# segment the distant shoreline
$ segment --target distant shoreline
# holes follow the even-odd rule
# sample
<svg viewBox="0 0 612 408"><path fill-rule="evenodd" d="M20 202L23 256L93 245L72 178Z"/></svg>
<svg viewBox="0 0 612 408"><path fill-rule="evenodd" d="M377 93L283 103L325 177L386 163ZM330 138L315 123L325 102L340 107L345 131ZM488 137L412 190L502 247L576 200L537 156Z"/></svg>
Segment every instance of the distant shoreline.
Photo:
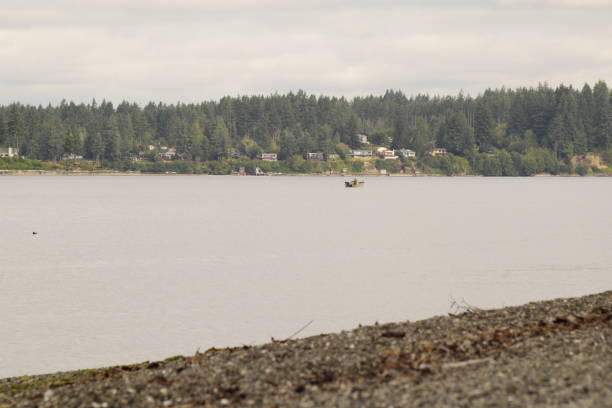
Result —
<svg viewBox="0 0 612 408"><path fill-rule="evenodd" d="M202 173L198 174L192 173L165 173L113 171L114 170L89 171L46 170L0 170L0 177L3 176L216 176L239 177L342 177L366 177L370 178L389 177L413 178L430 177L450 177L448 178L461 177L496 178L519 178L542 177L569 177L573 178L588 177L612 177L612 173L595 173L582 176L575 174L559 174L555 175L546 173L538 174L531 176L485 176L476 174L454 175L450 176L442 174L428 174L424 173L420 174L365 174L361 173L339 174L303 173L295 173L267 174L263 176L227 174L212 174Z"/></svg>
<svg viewBox="0 0 612 408"><path fill-rule="evenodd" d="M390 406L604 406L612 400L612 389L609 385L609 374L612 369L612 290L600 294L538 302L492 310L482 310L467 304L457 305L449 314L415 322L404 322L360 327L350 331L319 335L297 340L283 339L259 346L212 349L190 356L175 356L162 361L61 373L0 379L0 406L99 406L115 407L148 406L298 406Z"/></svg>

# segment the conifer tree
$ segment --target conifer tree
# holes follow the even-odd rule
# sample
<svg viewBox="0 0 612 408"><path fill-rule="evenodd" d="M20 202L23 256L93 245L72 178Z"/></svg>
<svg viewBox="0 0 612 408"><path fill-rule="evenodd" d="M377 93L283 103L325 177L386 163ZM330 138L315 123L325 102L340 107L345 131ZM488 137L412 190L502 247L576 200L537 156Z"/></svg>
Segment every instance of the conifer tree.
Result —
<svg viewBox="0 0 612 408"><path fill-rule="evenodd" d="M600 81L594 86L593 93L594 104L593 125L594 146L603 149L609 149L612 145L612 107L610 101L610 92L605 82Z"/></svg>
<svg viewBox="0 0 612 408"><path fill-rule="evenodd" d="M190 139L189 143L188 150L192 155L194 159L198 160L198 161L205 157L203 150L203 145L205 136L200 125L200 121L196 119L191 123L190 134Z"/></svg>
<svg viewBox="0 0 612 408"><path fill-rule="evenodd" d="M115 115L110 115L105 121L101 136L102 136L104 148L104 158L108 160L115 161L121 159L121 138L118 127L117 119Z"/></svg>
<svg viewBox="0 0 612 408"><path fill-rule="evenodd" d="M22 107L17 104L12 104L9 111L8 128L8 144L19 149L25 137L25 126L22 111Z"/></svg>
<svg viewBox="0 0 612 408"><path fill-rule="evenodd" d="M0 110L0 146L4 145L6 139L7 133L6 125L4 117L4 115Z"/></svg>
<svg viewBox="0 0 612 408"><path fill-rule="evenodd" d="M50 111L49 110L43 123L43 136L41 149L42 151L42 157L47 160L57 161L62 156L65 134L65 129L56 112Z"/></svg>
<svg viewBox="0 0 612 408"><path fill-rule="evenodd" d="M481 148L485 148L491 145L494 138L495 124L489 105L483 101L480 101L476 107L474 118L474 134L476 142Z"/></svg>

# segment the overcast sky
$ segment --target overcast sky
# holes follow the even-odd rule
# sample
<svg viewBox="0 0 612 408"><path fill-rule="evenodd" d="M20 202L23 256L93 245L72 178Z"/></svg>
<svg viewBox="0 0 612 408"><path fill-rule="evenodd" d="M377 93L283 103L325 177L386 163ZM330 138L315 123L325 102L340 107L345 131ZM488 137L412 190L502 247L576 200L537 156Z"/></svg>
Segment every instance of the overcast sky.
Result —
<svg viewBox="0 0 612 408"><path fill-rule="evenodd" d="M387 89L400 89L406 93L457 94L460 90L475 95L489 87L536 86L540 82L580 85L602 79L612 83L612 0L299 0L24 0L0 2L0 103L20 102L37 104L56 103L63 99L85 102L92 100L187 102L216 99L226 95L267 94L302 89L308 93L351 96L383 93Z"/></svg>

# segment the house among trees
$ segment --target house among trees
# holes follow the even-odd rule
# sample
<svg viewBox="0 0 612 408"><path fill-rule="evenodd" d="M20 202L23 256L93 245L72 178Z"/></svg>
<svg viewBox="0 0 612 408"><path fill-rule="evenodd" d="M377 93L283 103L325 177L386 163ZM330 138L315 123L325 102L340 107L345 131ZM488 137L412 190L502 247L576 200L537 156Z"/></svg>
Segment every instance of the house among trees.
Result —
<svg viewBox="0 0 612 408"><path fill-rule="evenodd" d="M370 150L352 150L351 152L351 156L354 158L371 158L372 156L372 151Z"/></svg>
<svg viewBox="0 0 612 408"><path fill-rule="evenodd" d="M14 158L19 157L19 149L10 147L6 147L8 148L0 148L0 157L3 158Z"/></svg>
<svg viewBox="0 0 612 408"><path fill-rule="evenodd" d="M159 155L162 160L173 160L176 156L176 149L174 148L167 148L167 150L160 152Z"/></svg>
<svg viewBox="0 0 612 408"><path fill-rule="evenodd" d="M311 152L307 153L307 159L310 160L320 161L324 161L324 154L321 152Z"/></svg>
<svg viewBox="0 0 612 408"><path fill-rule="evenodd" d="M267 161L285 160L297 170L304 164L290 159L321 151L329 161L338 157L332 153L339 153L342 159L384 157L377 149L386 150L393 146L397 155L413 157L411 152L399 150L406 148L432 156L451 154L460 158L451 162L435 160L428 164L454 174L473 173L494 176L531 175L544 172L553 174L571 172L575 167L591 173L588 165L574 165L571 161L590 152L600 156L605 165L612 165L612 107L611 90L603 80L592 86L587 84L581 89L563 86L552 88L545 84L528 88L487 90L485 94L472 98L461 96L435 97L409 97L398 91L387 91L384 95L351 99L309 95L302 93L283 95L230 97L193 104L149 104L145 106L124 102L117 106L109 102L82 104L69 103L41 108L17 103L0 107L0 156L55 161L70 153L80 154L105 166L123 168L122 160L137 156L145 160L176 159L179 153L188 153L193 160L208 162L203 166L180 166L186 169L225 173L235 163L207 163L217 160L225 161L242 153L244 159L257 157ZM338 163L338 168L347 167L368 171L363 164ZM384 168L393 172L399 168L397 161L387 160ZM131 167L146 171L149 165ZM304 166L304 170L318 167Z"/></svg>
<svg viewBox="0 0 612 408"><path fill-rule="evenodd" d="M446 155L447 154L447 150L444 148L435 148L428 153L432 156L442 155Z"/></svg>
<svg viewBox="0 0 612 408"><path fill-rule="evenodd" d="M62 157L62 160L68 160L79 161L84 159L85 158L81 155L79 155L72 153L68 154L64 154Z"/></svg>
<svg viewBox="0 0 612 408"><path fill-rule="evenodd" d="M257 157L261 160L264 161L277 161L277 154L275 153L262 153Z"/></svg>
<svg viewBox="0 0 612 408"><path fill-rule="evenodd" d="M395 155L395 150L384 150L382 153L383 160L384 159L398 159L398 157L399 156Z"/></svg>
<svg viewBox="0 0 612 408"><path fill-rule="evenodd" d="M416 153L412 150L408 149L399 149L399 153L404 157L407 158L412 158L416 157Z"/></svg>
<svg viewBox="0 0 612 408"><path fill-rule="evenodd" d="M327 159L330 160L334 160L339 158L340 157L339 154L335 153L331 153L327 155Z"/></svg>

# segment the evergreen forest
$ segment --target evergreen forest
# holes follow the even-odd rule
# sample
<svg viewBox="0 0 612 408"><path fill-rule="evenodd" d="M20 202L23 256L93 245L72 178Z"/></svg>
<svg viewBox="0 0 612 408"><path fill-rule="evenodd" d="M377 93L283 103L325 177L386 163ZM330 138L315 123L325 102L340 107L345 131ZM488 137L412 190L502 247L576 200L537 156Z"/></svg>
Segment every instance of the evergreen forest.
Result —
<svg viewBox="0 0 612 408"><path fill-rule="evenodd" d="M418 168L448 174L519 175L598 172L597 166L584 166L581 158L592 152L610 164L612 141L612 93L604 81L592 85L586 84L580 89L562 85L555 88L542 84L535 88L489 89L475 97L460 94L456 96L407 95L390 89L381 96L347 98L309 95L302 91L282 95L225 97L219 100L192 104L149 103L145 106L127 102L116 105L107 101L78 104L65 101L55 106L34 106L15 103L0 107L0 146L18 147L21 155L29 161L59 162L67 156L81 156L98 166L123 170L156 171L174 168L181 172L229 173L239 165L250 167L260 165L271 171L315 172L333 169L332 164L310 163L304 158L308 152L322 152L327 156L337 153L339 166L358 172L363 166L350 158L350 150L380 146L395 149L407 148L416 151L416 160L399 160L395 163L378 160L375 166L392 172ZM177 159L168 164L154 154L163 146L176 148ZM261 163L257 159L261 153L278 153L279 163ZM448 149L449 155L432 157L426 154L435 147ZM362 146L359 136L366 135L370 144Z"/></svg>

